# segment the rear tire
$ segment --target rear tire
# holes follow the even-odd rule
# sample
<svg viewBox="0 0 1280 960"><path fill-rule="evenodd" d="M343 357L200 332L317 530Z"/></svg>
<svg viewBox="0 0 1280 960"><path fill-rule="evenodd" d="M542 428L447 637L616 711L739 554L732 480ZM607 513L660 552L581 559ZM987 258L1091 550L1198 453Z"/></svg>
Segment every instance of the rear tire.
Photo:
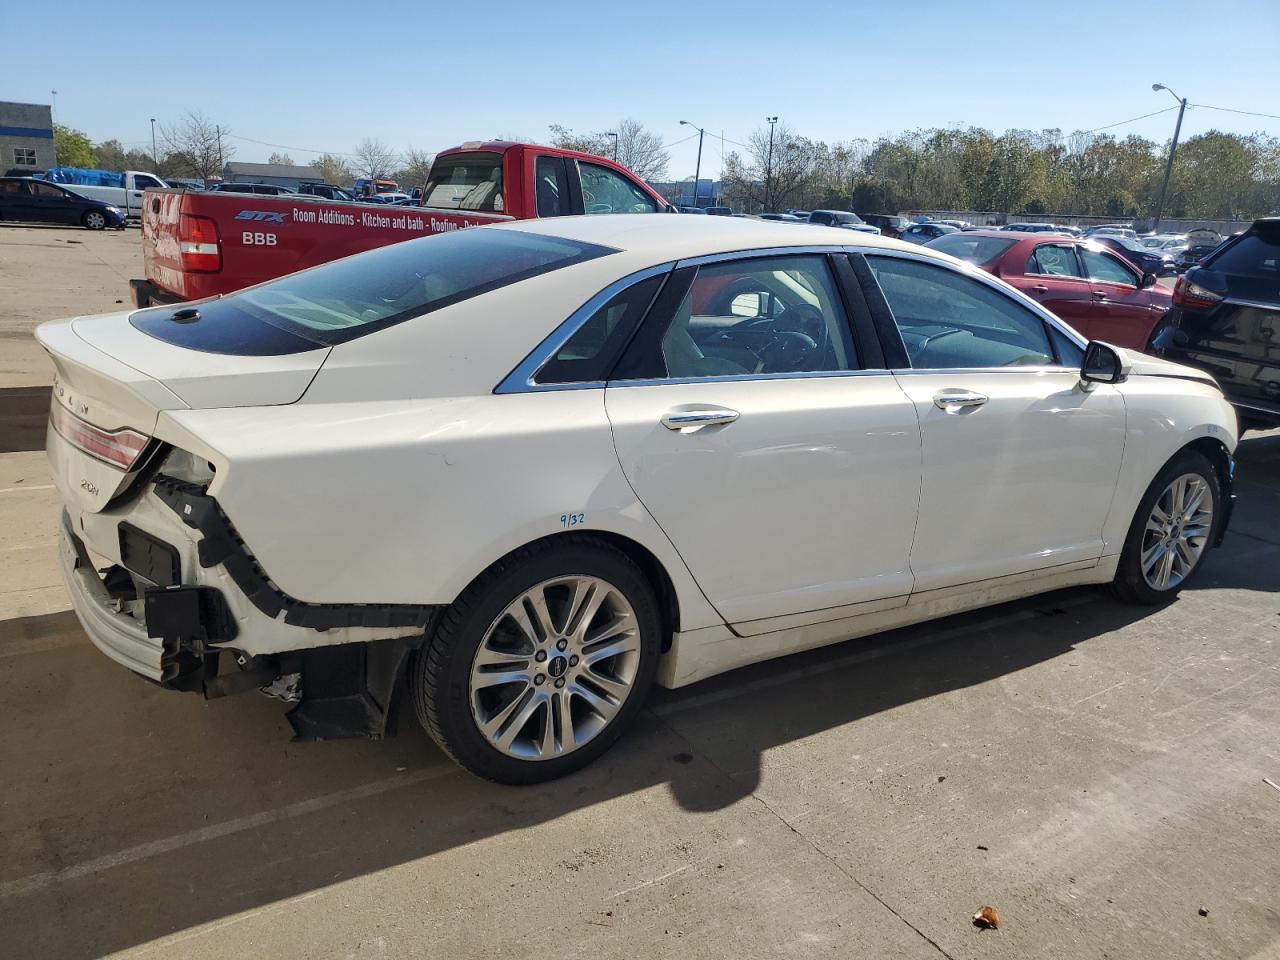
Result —
<svg viewBox="0 0 1280 960"><path fill-rule="evenodd" d="M588 535L565 535L515 552L482 575L449 607L410 667L410 691L420 723L443 751L476 776L506 784L530 784L555 779L585 766L605 752L634 720L653 681L660 652L662 620L654 589L642 572L623 552Z"/></svg>
<svg viewBox="0 0 1280 960"><path fill-rule="evenodd" d="M1173 599L1200 568L1211 547L1221 512L1221 490L1217 470L1207 457L1195 451L1185 450L1173 458L1155 477L1141 500L1127 535L1112 588L1115 594L1126 602L1149 605L1163 604Z"/></svg>
<svg viewBox="0 0 1280 960"><path fill-rule="evenodd" d="M106 228L107 222L106 215L96 210L88 210L81 218L82 225L87 229L93 231L100 231Z"/></svg>

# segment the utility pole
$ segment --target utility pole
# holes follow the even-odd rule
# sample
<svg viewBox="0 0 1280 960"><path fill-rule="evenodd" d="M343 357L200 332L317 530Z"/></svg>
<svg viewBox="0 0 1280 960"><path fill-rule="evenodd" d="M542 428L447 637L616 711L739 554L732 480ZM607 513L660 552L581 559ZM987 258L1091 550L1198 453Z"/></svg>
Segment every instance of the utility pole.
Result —
<svg viewBox="0 0 1280 960"><path fill-rule="evenodd" d="M52 99L51 110L51 120L56 129L57 122L56 116L56 102L57 92L55 88L51 92ZM55 134L54 141L54 159L55 167L58 163L57 150L57 138Z"/></svg>
<svg viewBox="0 0 1280 960"><path fill-rule="evenodd" d="M679 124L692 126L699 131L699 142L693 188L692 206L699 207L698 198L698 189L700 177L700 163L703 144L703 138L705 133L704 129L687 121L682 120Z"/></svg>
<svg viewBox="0 0 1280 960"><path fill-rule="evenodd" d="M770 126L770 130L767 163L766 168L765 195L765 212L772 212L771 193L772 157L775 126L778 120L777 116L766 117L766 121Z"/></svg>
<svg viewBox="0 0 1280 960"><path fill-rule="evenodd" d="M1165 84L1157 83L1152 85L1152 91L1166 90L1178 100L1180 106L1160 192L1152 231L1159 233L1160 225L1166 197L1167 188L1169 183L1174 162L1180 133L1180 128L1188 101L1184 98L1180 98L1169 88Z"/></svg>
<svg viewBox="0 0 1280 960"><path fill-rule="evenodd" d="M158 155L156 143L156 133L155 128L156 118L150 118L151 130L151 135L153 143L153 162L155 170L158 171L159 168Z"/></svg>
<svg viewBox="0 0 1280 960"><path fill-rule="evenodd" d="M224 166L223 160L222 139L220 125L215 125L217 141L217 169L214 174L221 178Z"/></svg>
<svg viewBox="0 0 1280 960"><path fill-rule="evenodd" d="M613 138L613 160L616 164L618 161L619 145L619 136L617 132L607 132L606 135Z"/></svg>

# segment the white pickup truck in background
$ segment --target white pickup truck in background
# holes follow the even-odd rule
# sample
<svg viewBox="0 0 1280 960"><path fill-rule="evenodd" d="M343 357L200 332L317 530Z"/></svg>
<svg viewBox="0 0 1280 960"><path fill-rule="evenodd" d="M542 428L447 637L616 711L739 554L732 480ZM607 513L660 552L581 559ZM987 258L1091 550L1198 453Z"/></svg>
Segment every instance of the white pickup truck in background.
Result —
<svg viewBox="0 0 1280 960"><path fill-rule="evenodd" d="M63 167L56 167L48 170L41 178L61 185L83 197L100 200L115 205L130 218L140 218L142 213L143 192L147 189L166 189L169 185L154 174L138 171L113 172Z"/></svg>

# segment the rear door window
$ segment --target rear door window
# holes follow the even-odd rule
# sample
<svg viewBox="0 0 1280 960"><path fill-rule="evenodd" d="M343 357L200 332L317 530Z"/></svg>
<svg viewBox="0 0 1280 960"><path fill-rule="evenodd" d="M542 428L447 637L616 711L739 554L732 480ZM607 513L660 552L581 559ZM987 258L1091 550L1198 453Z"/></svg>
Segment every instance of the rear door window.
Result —
<svg viewBox="0 0 1280 960"><path fill-rule="evenodd" d="M1084 275L1077 258L1075 246L1067 244L1042 244L1034 250L1027 263L1027 273L1049 276L1077 278L1083 279Z"/></svg>
<svg viewBox="0 0 1280 960"><path fill-rule="evenodd" d="M444 209L470 210L484 212L504 212L505 208L502 165L504 156L499 153L476 151L438 157L434 162L424 190L423 206Z"/></svg>
<svg viewBox="0 0 1280 960"><path fill-rule="evenodd" d="M539 217L551 217L567 215L572 212L569 199L568 180L565 160L561 157L539 156L535 162L535 190L537 213Z"/></svg>
<svg viewBox="0 0 1280 960"><path fill-rule="evenodd" d="M200 320L184 324L171 322L173 306L141 311L130 318L135 328L164 341L199 350L242 355L276 355L342 343L529 278L616 252L611 248L550 236L497 229L465 230L398 243L297 273L198 305Z"/></svg>

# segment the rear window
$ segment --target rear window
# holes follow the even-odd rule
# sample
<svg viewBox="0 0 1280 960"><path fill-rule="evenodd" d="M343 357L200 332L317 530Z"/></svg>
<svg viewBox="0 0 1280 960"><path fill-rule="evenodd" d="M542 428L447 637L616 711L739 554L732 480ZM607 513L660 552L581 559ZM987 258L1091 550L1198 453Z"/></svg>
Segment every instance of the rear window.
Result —
<svg viewBox="0 0 1280 960"><path fill-rule="evenodd" d="M423 195L423 206L445 209L458 209L491 212L504 212L502 154L487 152L469 152L438 157L433 163Z"/></svg>
<svg viewBox="0 0 1280 960"><path fill-rule="evenodd" d="M555 237L480 227L398 243L324 265L195 305L200 317L193 322L175 322L173 315L182 305L139 311L130 318L133 325L147 334L173 344L207 352L241 355L276 355L306 351L349 341L392 325L529 278L616 252L611 248Z"/></svg>
<svg viewBox="0 0 1280 960"><path fill-rule="evenodd" d="M954 233L941 236L930 242L929 247L974 264L986 264L996 259L1019 240L988 237L979 237L961 233Z"/></svg>
<svg viewBox="0 0 1280 960"><path fill-rule="evenodd" d="M1205 266L1220 272L1238 276L1266 279L1280 278L1280 224L1274 228L1261 230L1254 229L1247 232L1236 241L1221 248L1218 253L1207 260Z"/></svg>

